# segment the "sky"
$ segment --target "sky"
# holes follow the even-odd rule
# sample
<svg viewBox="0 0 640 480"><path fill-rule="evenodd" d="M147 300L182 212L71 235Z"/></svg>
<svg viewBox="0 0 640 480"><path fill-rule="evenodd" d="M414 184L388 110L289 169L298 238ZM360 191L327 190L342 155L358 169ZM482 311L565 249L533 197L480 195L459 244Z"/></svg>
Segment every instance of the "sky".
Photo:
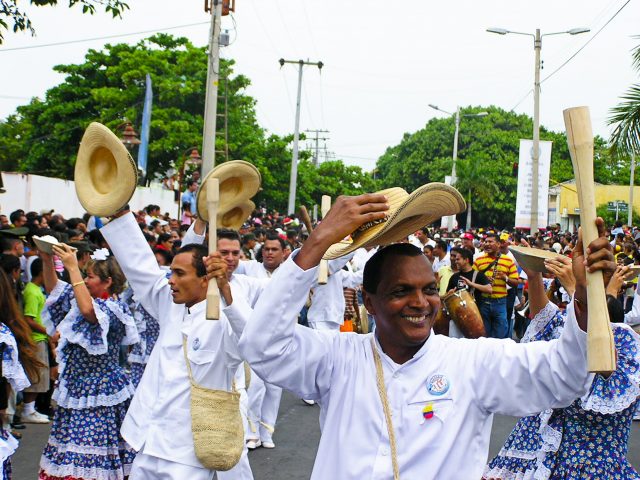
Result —
<svg viewBox="0 0 640 480"><path fill-rule="evenodd" d="M504 36L485 32L490 26L531 34L539 27L543 35L587 26L592 32L579 35L552 35L543 37L541 55L543 63L540 108L540 124L554 131L564 131L562 109L583 105L590 106L594 133L607 138L612 130L606 125L609 111L640 75L631 66L631 49L639 43L640 2L628 0L539 0L535 2L486 0L454 0L446 2L407 0L402 2L338 0L237 0L235 14L223 18L222 28L230 31L231 45L222 49L221 56L236 60L235 72L247 75L252 83L247 93L256 98L258 122L271 133L288 134L294 129L298 65L279 66L278 59L323 61L322 71L313 66L304 67L300 130L326 129L326 149L336 157L371 172L378 157L405 135L421 129L431 118L448 116L429 107L429 103L453 113L457 106L495 106L533 116L534 49L532 36L509 34ZM94 16L85 15L62 0L60 7L32 7L22 2L34 24L37 34L7 32L0 53L0 118L5 118L33 97L43 97L46 90L62 82L64 77L51 70L57 64L82 63L88 48L100 49L107 43L134 43L158 30L189 38L198 47L208 44L210 15L203 11L203 0L129 0L130 9L118 20L99 10ZM124 36L45 47L41 45L90 39L116 35ZM565 65L561 65L583 46L582 50Z"/></svg>

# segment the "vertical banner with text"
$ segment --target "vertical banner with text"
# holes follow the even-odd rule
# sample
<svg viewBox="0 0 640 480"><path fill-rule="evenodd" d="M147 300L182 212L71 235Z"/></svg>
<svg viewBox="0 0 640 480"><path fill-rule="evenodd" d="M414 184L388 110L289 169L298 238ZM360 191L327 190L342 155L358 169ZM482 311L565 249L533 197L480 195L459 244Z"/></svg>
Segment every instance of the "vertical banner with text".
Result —
<svg viewBox="0 0 640 480"><path fill-rule="evenodd" d="M441 218L441 229L445 229L450 232L457 228L456 216L452 215L450 216L445 216ZM451 185L452 176L446 174L444 184Z"/></svg>
<svg viewBox="0 0 640 480"><path fill-rule="evenodd" d="M532 201L533 141L520 139L520 143L518 169L518 178L515 221L515 228L522 228L529 229L531 225L531 207ZM539 141L538 194L538 228L546 228L548 220L548 196L552 142L548 141Z"/></svg>

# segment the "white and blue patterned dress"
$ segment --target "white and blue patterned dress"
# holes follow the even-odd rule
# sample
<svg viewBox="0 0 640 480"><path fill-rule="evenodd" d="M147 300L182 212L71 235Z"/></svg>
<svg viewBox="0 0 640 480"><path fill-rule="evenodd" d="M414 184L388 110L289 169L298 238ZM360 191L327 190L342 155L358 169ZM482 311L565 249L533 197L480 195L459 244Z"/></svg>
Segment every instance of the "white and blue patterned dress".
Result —
<svg viewBox="0 0 640 480"><path fill-rule="evenodd" d="M524 417L519 420L499 453L486 467L483 478L488 479L520 480L573 479L640 479L640 475L626 459L631 422L640 392L640 337L627 326L622 324L611 324L618 356L616 371L607 378L596 374L589 392L565 409L550 409L534 416ZM546 341L559 337L564 325L564 317L553 303L549 303L533 319L522 341Z"/></svg>
<svg viewBox="0 0 640 480"><path fill-rule="evenodd" d="M2 350L2 375L9 383L14 391L18 392L30 386L30 382L19 360L19 354L16 340L13 334L7 325L0 323L0 347ZM10 458L16 450L18 446L18 442L10 433L0 421L0 459L2 480L9 480L11 477L11 465Z"/></svg>
<svg viewBox="0 0 640 480"><path fill-rule="evenodd" d="M126 445L119 432L134 391L128 377L118 363L120 344L129 345L138 341L138 336L133 318L128 307L121 301L94 299L93 305L98 322L93 324L85 320L78 308L71 285L59 281L47 299L42 318L50 331L56 327L60 334L58 349L59 377L53 397L58 406L56 410L49 439L41 458L40 480L63 479L122 480L128 474L135 455L134 451Z"/></svg>
<svg viewBox="0 0 640 480"><path fill-rule="evenodd" d="M139 341L133 347L128 357L130 365L130 378L133 385L137 388L144 371L150 355L154 347L160 332L159 322L152 316L138 303L135 307L135 311L134 316L139 335Z"/></svg>

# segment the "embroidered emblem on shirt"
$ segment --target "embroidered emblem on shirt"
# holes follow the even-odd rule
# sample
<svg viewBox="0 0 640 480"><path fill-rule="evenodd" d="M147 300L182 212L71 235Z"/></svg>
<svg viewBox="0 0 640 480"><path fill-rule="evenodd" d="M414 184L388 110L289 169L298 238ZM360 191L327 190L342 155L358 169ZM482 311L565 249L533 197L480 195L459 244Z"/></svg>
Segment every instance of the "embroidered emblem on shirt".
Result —
<svg viewBox="0 0 640 480"><path fill-rule="evenodd" d="M192 344L192 348L195 352L196 351L200 348L200 342L199 338L195 338Z"/></svg>
<svg viewBox="0 0 640 480"><path fill-rule="evenodd" d="M428 378L427 384L427 388L428 392L432 395L438 396L442 395L448 391L450 386L448 379L442 374L435 374Z"/></svg>

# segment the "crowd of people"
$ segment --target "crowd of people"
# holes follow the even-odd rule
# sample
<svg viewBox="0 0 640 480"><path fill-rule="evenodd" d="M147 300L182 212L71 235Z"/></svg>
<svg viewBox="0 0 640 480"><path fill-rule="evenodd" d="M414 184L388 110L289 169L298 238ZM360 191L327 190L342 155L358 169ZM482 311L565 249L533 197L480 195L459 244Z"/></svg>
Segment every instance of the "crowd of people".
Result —
<svg viewBox="0 0 640 480"><path fill-rule="evenodd" d="M640 478L626 457L631 421L639 418L640 374L640 302L635 265L640 266L640 229L618 223L607 230L600 224L601 236L586 251L577 232L562 232L557 224L530 236L521 232L484 228L451 232L427 226L386 247L366 245L336 259L322 260L323 252L365 223L385 216L384 198L369 196L341 198L323 221L306 226L299 217L259 208L238 230L218 229L216 252L206 249L207 224L196 216L196 181L183 194L181 219L172 218L153 204L138 212L123 211L108 219L89 216L69 219L52 210L0 213L0 347L2 351L0 454L4 478L11 478L11 458L28 423L51 424L49 439L40 459L40 479L174 479L253 479L247 450L276 447L278 409L283 388L295 393L306 404L320 404L322 435L312 478L479 478ZM243 449L232 469L205 467L191 428L192 394L194 386L239 393ZM617 351L617 369L610 376L586 372L584 330L587 320L584 262L589 254L591 267L605 271L608 305ZM480 312L484 339L468 338L452 314L430 335L442 298L458 291L467 291ZM492 412L522 416L497 457L485 465ZM560 254L547 262L544 275L518 263L509 246L524 245ZM217 282L221 299L219 321L204 318L209 280ZM318 264L326 262L327 280L318 281ZM44 237L55 243L48 252L37 240ZM349 455L341 448L346 437L351 437Z"/></svg>

